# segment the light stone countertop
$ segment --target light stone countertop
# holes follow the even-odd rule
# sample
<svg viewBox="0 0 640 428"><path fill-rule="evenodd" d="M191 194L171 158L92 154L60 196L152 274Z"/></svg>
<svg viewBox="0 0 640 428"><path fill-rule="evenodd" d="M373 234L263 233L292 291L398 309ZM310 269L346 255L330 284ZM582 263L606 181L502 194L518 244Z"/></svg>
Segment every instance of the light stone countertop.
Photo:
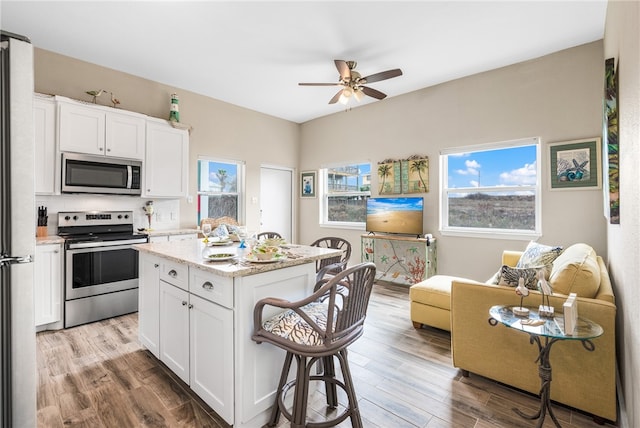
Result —
<svg viewBox="0 0 640 428"><path fill-rule="evenodd" d="M199 240L186 240L184 241L137 244L132 247L136 250L165 258L178 263L196 267L222 276L231 277L246 276L293 266L314 262L318 260L336 256L342 254L341 250L314 247L303 245L290 244L281 247L288 258L276 262L266 263L253 263L237 257L231 260L219 261L208 261L202 256L206 245ZM234 243L228 246L212 247L209 251L223 253L237 253L238 244Z"/></svg>
<svg viewBox="0 0 640 428"><path fill-rule="evenodd" d="M175 235L192 234L196 234L200 231L194 228L192 229L181 229L159 230L153 229L150 231L145 230L141 232L150 236L168 236Z"/></svg>
<svg viewBox="0 0 640 428"><path fill-rule="evenodd" d="M61 237L56 235L49 235L51 236L41 237L37 237L36 240L36 245L58 244L63 244L65 239Z"/></svg>

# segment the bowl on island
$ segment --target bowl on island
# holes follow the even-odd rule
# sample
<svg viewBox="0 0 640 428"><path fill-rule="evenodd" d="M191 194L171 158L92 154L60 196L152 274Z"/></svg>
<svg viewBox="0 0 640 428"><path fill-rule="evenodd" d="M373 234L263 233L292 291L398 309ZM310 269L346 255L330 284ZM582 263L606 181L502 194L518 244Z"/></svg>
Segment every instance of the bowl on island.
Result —
<svg viewBox="0 0 640 428"><path fill-rule="evenodd" d="M267 245L260 245L251 250L256 259L261 261L270 260L280 255L280 251L279 247L275 246Z"/></svg>

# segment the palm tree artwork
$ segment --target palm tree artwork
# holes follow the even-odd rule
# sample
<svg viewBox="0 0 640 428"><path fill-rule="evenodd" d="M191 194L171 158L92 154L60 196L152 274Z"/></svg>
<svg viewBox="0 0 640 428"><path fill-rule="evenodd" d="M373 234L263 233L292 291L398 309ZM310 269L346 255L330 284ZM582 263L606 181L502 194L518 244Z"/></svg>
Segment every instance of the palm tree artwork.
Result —
<svg viewBox="0 0 640 428"><path fill-rule="evenodd" d="M385 193L385 186L387 178L387 177L391 176L392 172L392 164L388 163L382 163L384 164L379 164L378 169L378 176L383 179L382 180L379 191L380 195L381 194Z"/></svg>
<svg viewBox="0 0 640 428"><path fill-rule="evenodd" d="M411 160L409 162L409 171L418 175L418 192L428 192L428 185L423 176L425 172L428 178L428 166L429 168L428 158L421 158L423 159Z"/></svg>

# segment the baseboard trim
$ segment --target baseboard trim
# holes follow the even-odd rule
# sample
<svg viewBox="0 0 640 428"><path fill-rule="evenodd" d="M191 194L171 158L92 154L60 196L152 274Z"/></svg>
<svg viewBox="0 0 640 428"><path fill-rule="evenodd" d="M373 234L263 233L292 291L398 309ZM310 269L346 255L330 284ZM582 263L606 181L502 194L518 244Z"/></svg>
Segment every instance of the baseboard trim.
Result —
<svg viewBox="0 0 640 428"><path fill-rule="evenodd" d="M626 406L624 398L623 389L620 379L619 368L616 372L616 384L618 404L618 421L617 425L621 428L631 428L626 411Z"/></svg>

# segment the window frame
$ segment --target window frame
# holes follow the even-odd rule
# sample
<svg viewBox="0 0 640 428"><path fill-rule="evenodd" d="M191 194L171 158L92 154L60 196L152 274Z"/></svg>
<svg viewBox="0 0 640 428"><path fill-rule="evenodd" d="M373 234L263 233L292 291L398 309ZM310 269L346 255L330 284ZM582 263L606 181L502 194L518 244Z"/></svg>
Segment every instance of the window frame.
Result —
<svg viewBox="0 0 640 428"><path fill-rule="evenodd" d="M371 175L371 161L351 161L349 162L342 162L323 165L319 170L318 176L319 206L319 227L328 227L342 229L346 229L366 231L366 221L361 222L331 221L328 218L329 199L330 195L328 187L328 169L356 165L368 164L370 169L369 175ZM371 197L371 182L369 191L345 192L341 192L338 196L360 196Z"/></svg>
<svg viewBox="0 0 640 428"><path fill-rule="evenodd" d="M528 138L442 149L439 157L440 175L439 196L440 200L439 219L439 230L442 235L449 236L520 240L534 240L542 236L542 173L541 142L539 137ZM536 158L536 185L520 186L490 186L457 188L448 186L448 157L451 155L513 148L523 146L535 146ZM495 191L498 187L502 191L515 191L530 190L534 192L535 203L534 204L535 214L534 230L485 228L474 227L448 226L449 214L449 193L476 193L483 190Z"/></svg>
<svg viewBox="0 0 640 428"><path fill-rule="evenodd" d="M197 181L196 198L198 198L197 203L197 224L199 225L202 219L200 210L199 197L202 195L208 196L231 195L237 195L237 220L239 224L244 224L245 210L245 198L246 194L245 183L246 165L244 161L207 156L198 156L196 161ZM236 191L234 192L221 192L201 191L200 188L200 161L223 163L236 165L237 170Z"/></svg>

